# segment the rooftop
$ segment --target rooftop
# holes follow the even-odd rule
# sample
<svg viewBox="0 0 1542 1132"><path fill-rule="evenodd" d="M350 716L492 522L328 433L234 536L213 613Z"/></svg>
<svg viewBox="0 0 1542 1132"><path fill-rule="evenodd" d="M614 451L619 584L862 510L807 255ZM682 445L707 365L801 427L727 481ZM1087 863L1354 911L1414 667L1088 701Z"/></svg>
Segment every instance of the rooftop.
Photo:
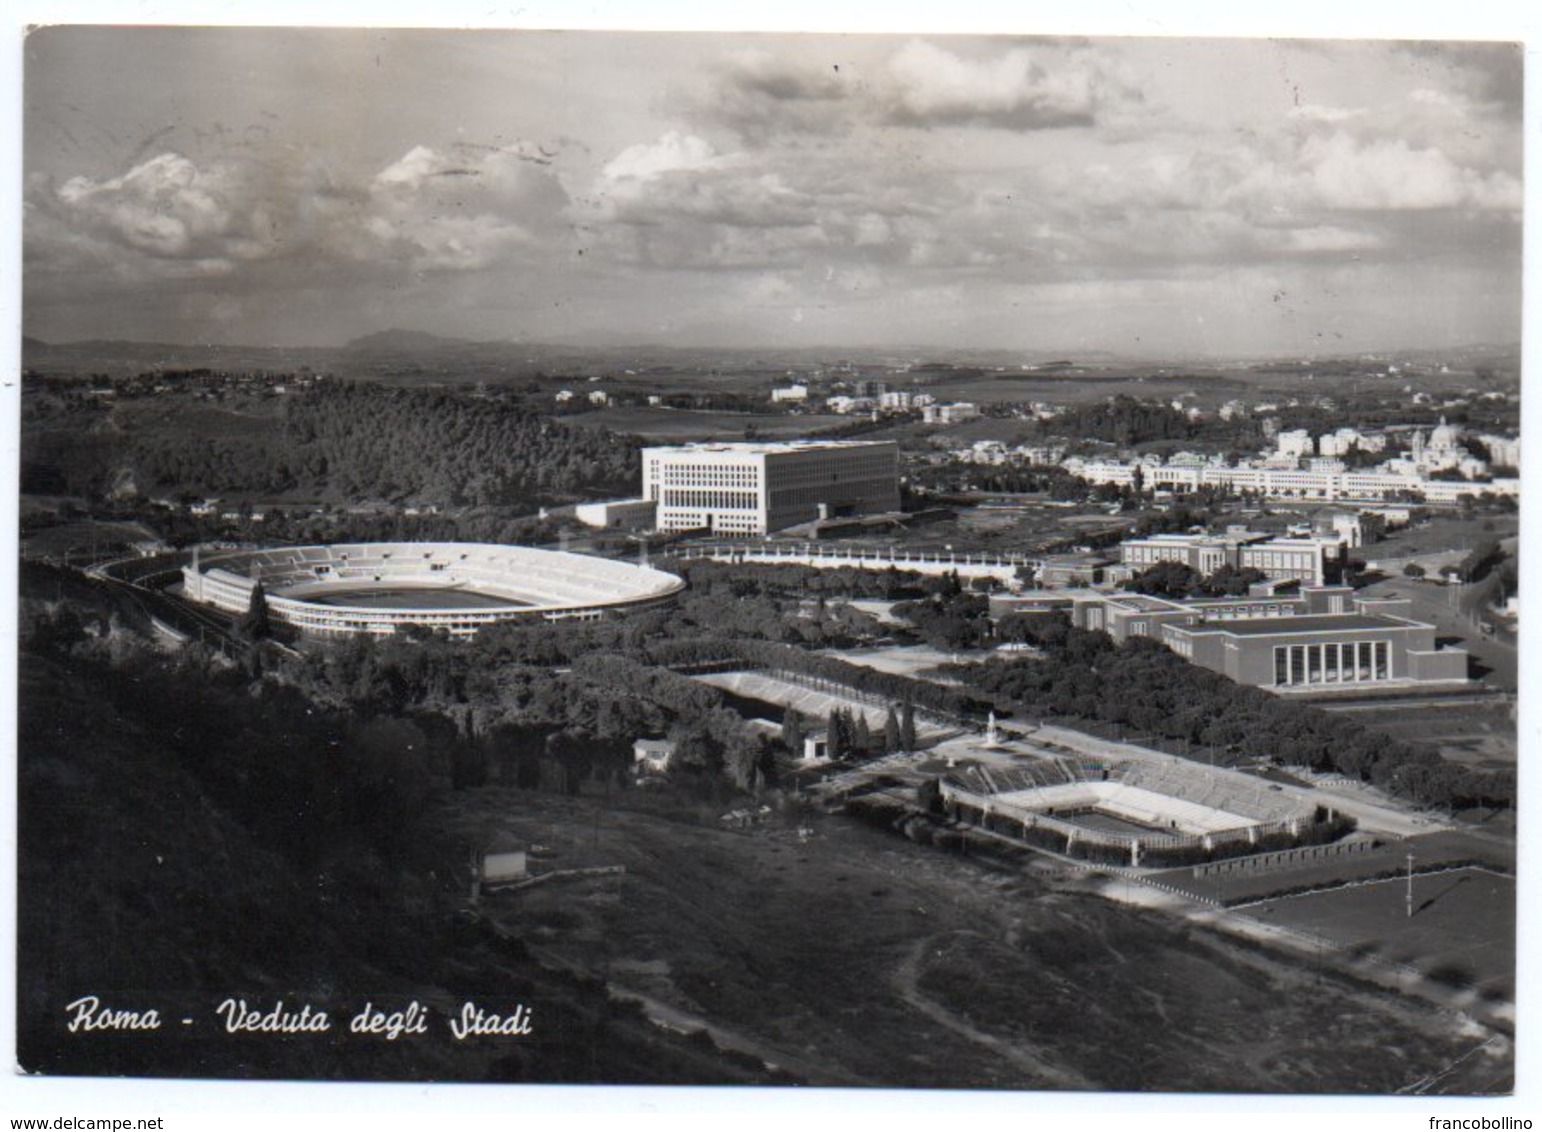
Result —
<svg viewBox="0 0 1542 1132"><path fill-rule="evenodd" d="M1189 628L1185 631L1196 633L1221 633L1237 636L1264 636L1318 632L1335 632L1400 628L1418 624L1402 618L1361 614L1322 614L1207 623Z"/></svg>
<svg viewBox="0 0 1542 1132"><path fill-rule="evenodd" d="M780 454L839 449L849 449L896 445L893 441L792 440L763 442L695 442L682 445L650 446L643 451L682 453L730 453L750 455L759 454Z"/></svg>

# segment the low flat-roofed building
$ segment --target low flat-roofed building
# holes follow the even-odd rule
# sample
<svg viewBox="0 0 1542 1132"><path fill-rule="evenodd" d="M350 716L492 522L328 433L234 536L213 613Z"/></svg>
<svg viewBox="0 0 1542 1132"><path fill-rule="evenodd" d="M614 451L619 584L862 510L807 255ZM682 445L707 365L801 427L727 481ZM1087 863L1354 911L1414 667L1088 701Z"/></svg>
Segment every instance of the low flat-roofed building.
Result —
<svg viewBox="0 0 1542 1132"><path fill-rule="evenodd" d="M574 517L587 526L604 529L650 529L656 521L657 504L650 499L625 499L579 504L574 507Z"/></svg>
<svg viewBox="0 0 1542 1132"><path fill-rule="evenodd" d="M1042 560L1034 579L1045 588L1085 587L1100 584L1104 579L1104 572L1113 562L1112 558L1099 554L1072 554L1049 555Z"/></svg>
<svg viewBox="0 0 1542 1132"><path fill-rule="evenodd" d="M667 739L640 738L634 742L634 770L640 776L666 773L676 750L676 742Z"/></svg>
<svg viewBox="0 0 1542 1132"><path fill-rule="evenodd" d="M1467 683L1468 655L1464 650L1437 647L1434 626L1411 617L1412 603L1405 599L1358 599L1349 586L1304 587L1296 595L1179 601L1142 594L1081 592L1072 596L1072 623L1083 629L1104 631L1121 643L1139 635L1154 638L1190 661L1242 683L1288 694L1317 694L1340 689L1432 685L1459 686Z"/></svg>
<svg viewBox="0 0 1542 1132"><path fill-rule="evenodd" d="M1466 683L1468 654L1462 650L1437 648L1433 625L1386 613L1359 611L1349 613L1313 614L1290 617L1161 625L1159 639L1180 656L1241 683L1280 692L1321 692L1354 687Z"/></svg>

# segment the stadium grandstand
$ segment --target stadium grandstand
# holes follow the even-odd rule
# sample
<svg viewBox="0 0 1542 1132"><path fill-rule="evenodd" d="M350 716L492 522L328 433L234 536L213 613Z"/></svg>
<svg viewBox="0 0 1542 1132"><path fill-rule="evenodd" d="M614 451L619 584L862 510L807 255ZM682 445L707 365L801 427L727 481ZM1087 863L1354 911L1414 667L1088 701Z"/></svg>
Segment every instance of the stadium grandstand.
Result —
<svg viewBox="0 0 1542 1132"><path fill-rule="evenodd" d="M515 619L596 619L611 611L666 601L685 587L682 579L669 573L614 560L527 547L468 543L357 543L195 553L193 563L183 568L182 597L240 615L251 607L253 590L261 582L270 616L311 636L387 635L406 625L418 625L464 637L491 623Z"/></svg>

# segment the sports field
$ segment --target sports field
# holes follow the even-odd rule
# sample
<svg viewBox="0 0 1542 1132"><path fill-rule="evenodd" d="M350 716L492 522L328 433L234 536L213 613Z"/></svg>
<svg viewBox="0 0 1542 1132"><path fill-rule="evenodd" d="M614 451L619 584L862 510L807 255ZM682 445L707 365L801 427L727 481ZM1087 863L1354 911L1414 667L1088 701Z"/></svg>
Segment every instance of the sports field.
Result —
<svg viewBox="0 0 1542 1132"><path fill-rule="evenodd" d="M424 609L504 608L528 604L463 589L454 589L442 587L393 587L388 589L370 588L335 590L309 595L304 599L311 604L365 608Z"/></svg>
<svg viewBox="0 0 1542 1132"><path fill-rule="evenodd" d="M1433 978L1457 987L1474 987L1484 994L1514 996L1516 893L1514 879L1474 867L1413 878L1413 916L1407 915L1406 880L1396 879L1275 900L1249 908L1248 914L1259 920L1322 935L1357 953L1407 965Z"/></svg>

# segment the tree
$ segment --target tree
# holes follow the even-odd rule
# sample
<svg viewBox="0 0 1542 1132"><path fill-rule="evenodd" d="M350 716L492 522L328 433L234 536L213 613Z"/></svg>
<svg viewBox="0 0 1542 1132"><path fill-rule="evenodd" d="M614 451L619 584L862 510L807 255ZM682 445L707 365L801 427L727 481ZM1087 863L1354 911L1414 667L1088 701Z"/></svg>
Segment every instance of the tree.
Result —
<svg viewBox="0 0 1542 1132"><path fill-rule="evenodd" d="M912 752L915 748L917 739L916 732L914 704L907 700L902 706L902 711L900 723L900 743L903 750Z"/></svg>
<svg viewBox="0 0 1542 1132"><path fill-rule="evenodd" d="M871 731L864 712L855 712L852 739L852 744L857 754L866 754L870 752L873 745Z"/></svg>
<svg viewBox="0 0 1542 1132"><path fill-rule="evenodd" d="M827 723L827 745L828 757L832 760L839 760L845 756L850 746L850 739L846 714L838 708L831 711Z"/></svg>
<svg viewBox="0 0 1542 1132"><path fill-rule="evenodd" d="M1204 593L1220 597L1235 597L1245 595L1251 585L1267 580L1267 576L1261 571L1251 567L1237 568L1228 564L1224 564L1212 573L1203 583L1201 588Z"/></svg>
<svg viewBox="0 0 1542 1132"><path fill-rule="evenodd" d="M267 638L271 633L271 622L263 584L258 580L252 589L248 609L238 625L238 632L247 639L255 641Z"/></svg>
<svg viewBox="0 0 1542 1132"><path fill-rule="evenodd" d="M1201 588L1202 576L1184 562L1162 561L1151 566L1132 577L1125 587L1134 592L1169 598L1183 598L1192 596Z"/></svg>
<svg viewBox="0 0 1542 1132"><path fill-rule="evenodd" d="M784 714L782 726L782 741L795 756L801 756L805 737L805 724L802 714L795 708L789 707Z"/></svg>
<svg viewBox="0 0 1542 1132"><path fill-rule="evenodd" d="M1408 562L1403 569L1403 574L1408 577L1418 579L1424 578L1427 572L1424 567L1416 562Z"/></svg>
<svg viewBox="0 0 1542 1132"><path fill-rule="evenodd" d="M900 723L892 704L887 711L883 732L884 746L885 752L893 752L902 748Z"/></svg>

